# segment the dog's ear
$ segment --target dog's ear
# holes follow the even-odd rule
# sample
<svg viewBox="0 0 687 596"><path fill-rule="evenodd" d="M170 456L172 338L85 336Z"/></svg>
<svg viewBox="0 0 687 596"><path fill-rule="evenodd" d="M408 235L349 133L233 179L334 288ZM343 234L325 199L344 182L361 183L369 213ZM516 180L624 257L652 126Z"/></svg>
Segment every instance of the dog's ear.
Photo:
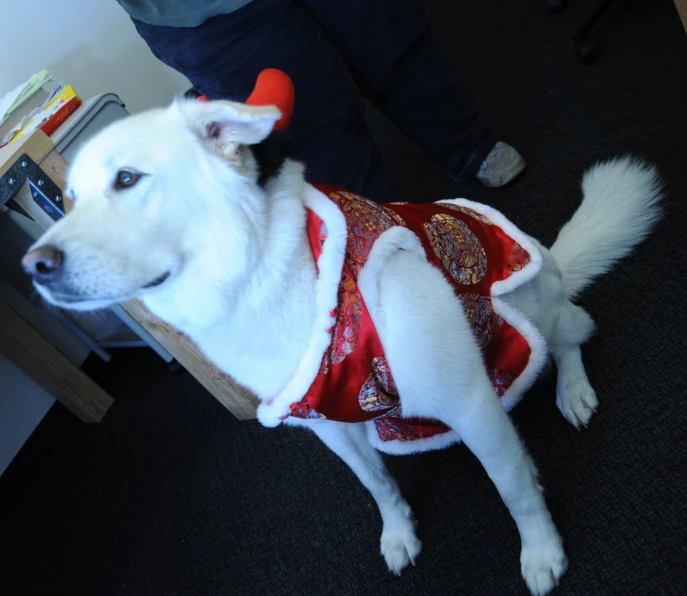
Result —
<svg viewBox="0 0 687 596"><path fill-rule="evenodd" d="M252 145L262 142L271 132L275 123L283 116L276 106L252 106L224 100L206 102L190 100L180 100L171 105L170 110L173 116L182 118L189 128L201 141L211 144L217 152L230 161L236 157L238 148L242 145Z"/></svg>

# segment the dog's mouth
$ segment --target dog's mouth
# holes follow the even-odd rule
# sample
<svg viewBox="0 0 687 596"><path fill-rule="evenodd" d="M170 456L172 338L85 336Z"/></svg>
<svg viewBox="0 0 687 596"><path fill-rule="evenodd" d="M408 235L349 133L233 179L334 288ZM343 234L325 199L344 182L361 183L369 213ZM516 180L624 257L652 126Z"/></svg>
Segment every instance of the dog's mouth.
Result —
<svg viewBox="0 0 687 596"><path fill-rule="evenodd" d="M132 298L136 297L139 291L155 288L161 285L170 277L171 273L168 271L142 286L137 290L115 295L91 296L87 296L82 294L62 291L54 287L50 288L50 284L44 284L34 280L34 284L39 293L50 302L54 304L68 309L83 310L91 310L105 307L117 303L123 302Z"/></svg>
<svg viewBox="0 0 687 596"><path fill-rule="evenodd" d="M163 274L144 286L142 286L142 289L148 289L156 287L160 285L166 281L170 275L169 271Z"/></svg>

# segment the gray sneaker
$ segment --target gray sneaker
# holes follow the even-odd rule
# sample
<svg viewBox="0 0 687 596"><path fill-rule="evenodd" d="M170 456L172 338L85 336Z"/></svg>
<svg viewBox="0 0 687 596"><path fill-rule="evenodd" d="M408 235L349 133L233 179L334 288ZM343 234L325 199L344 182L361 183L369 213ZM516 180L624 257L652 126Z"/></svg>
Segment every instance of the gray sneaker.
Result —
<svg viewBox="0 0 687 596"><path fill-rule="evenodd" d="M503 186L509 183L525 170L526 164L523 158L514 148L507 144L499 140L483 162L476 176L485 186L494 188Z"/></svg>

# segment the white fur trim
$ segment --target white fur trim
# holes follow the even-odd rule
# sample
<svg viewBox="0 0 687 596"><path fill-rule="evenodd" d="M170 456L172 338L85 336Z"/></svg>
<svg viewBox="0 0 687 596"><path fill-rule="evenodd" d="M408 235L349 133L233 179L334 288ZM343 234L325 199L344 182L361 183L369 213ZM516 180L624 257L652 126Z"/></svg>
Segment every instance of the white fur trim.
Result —
<svg viewBox="0 0 687 596"><path fill-rule="evenodd" d="M303 197L304 204L321 218L327 227L327 237L318 261L319 274L315 284L317 312L314 331L305 354L294 376L274 399L263 401L257 409L257 418L264 426L273 427L281 423L282 418L290 413L289 407L292 403L300 401L313 383L319 371L324 353L331 343L332 333L331 329L335 322L330 313L336 308L338 300L338 291L344 260L348 232L345 218L338 206L325 195L310 185L305 185Z"/></svg>
<svg viewBox="0 0 687 596"><path fill-rule="evenodd" d="M508 304L500 298L492 296L492 302L495 312L519 332L528 341L531 351L529 361L524 370L508 389L501 398L501 403L506 411L510 411L521 399L523 395L531 386L544 366L546 362L548 352L545 340L541 334L530 322L523 313Z"/></svg>
<svg viewBox="0 0 687 596"><path fill-rule="evenodd" d="M404 455L434 450L442 449L462 441L455 431L451 430L444 433L435 435L431 437L410 441L382 441L378 434L374 420L365 422L368 439L371 444L378 450L391 455Z"/></svg>

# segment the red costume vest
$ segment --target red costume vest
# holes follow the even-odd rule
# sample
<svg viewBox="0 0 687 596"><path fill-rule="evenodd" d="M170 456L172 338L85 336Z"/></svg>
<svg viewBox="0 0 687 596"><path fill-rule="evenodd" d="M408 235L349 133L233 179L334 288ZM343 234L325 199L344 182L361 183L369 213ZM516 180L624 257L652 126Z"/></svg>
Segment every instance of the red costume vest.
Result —
<svg viewBox="0 0 687 596"><path fill-rule="evenodd" d="M445 441L438 436L452 432L447 426L433 420L403 418L399 403L399 396L380 341L357 282L359 273L366 263L373 245L384 232L396 226L402 226L413 232L420 241L428 261L441 270L461 301L483 355L495 392L502 398L526 370L527 383L520 383L517 394L504 407L511 407L531 382L543 363L541 346L537 346L537 356L533 357L532 340L540 340L531 327L524 329L520 313L516 313L517 323L512 324L496 311L491 288L498 282L510 284L509 278L531 265L533 251L538 266L525 277L530 278L538 271L541 256L530 243L527 250L511 236L525 237L499 213L484 206L483 210L504 220L511 233L475 208L483 207L469 202L446 202L421 205L403 203L377 204L357 195L330 187L318 187L345 215L347 230L345 258L338 288L338 304L332 315L336 321L330 330L331 342L323 355L318 374L304 397L290 406L290 416L311 419L323 418L352 423L370 421L377 436L369 439L381 449L396 452L420 450L423 442L433 449L455 441L458 437ZM327 225L312 209L308 209L307 229L311 248L317 264L328 234ZM385 443L415 442L417 448L385 449Z"/></svg>

